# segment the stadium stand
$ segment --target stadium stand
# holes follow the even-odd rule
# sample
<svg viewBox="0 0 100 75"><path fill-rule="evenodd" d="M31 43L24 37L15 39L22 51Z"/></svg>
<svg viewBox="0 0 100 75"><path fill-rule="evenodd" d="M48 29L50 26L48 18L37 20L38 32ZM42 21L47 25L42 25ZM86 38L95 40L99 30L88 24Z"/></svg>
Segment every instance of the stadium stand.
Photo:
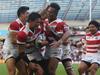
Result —
<svg viewBox="0 0 100 75"><path fill-rule="evenodd" d="M43 9L47 2L48 1L50 2L48 3L54 2L58 3L61 7L61 9L58 16L59 17L63 19L72 20L88 20L89 18L89 0L0 0L0 22L10 22L16 18L17 17L16 15L16 11L18 7L23 6L25 5L30 7L31 11L38 11L42 9ZM92 0L92 19L98 19L100 18L99 14L100 10L100 0Z"/></svg>

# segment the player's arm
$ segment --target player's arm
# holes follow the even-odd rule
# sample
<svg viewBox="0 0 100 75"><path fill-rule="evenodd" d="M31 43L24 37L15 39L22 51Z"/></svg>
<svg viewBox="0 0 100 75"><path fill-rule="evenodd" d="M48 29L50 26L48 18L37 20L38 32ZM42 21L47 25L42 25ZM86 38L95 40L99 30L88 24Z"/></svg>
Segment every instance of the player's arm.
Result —
<svg viewBox="0 0 100 75"><path fill-rule="evenodd" d="M17 40L16 36L18 31L19 31L19 25L15 22L13 22L13 24L12 22L8 28L9 32L9 36L11 40L12 43L15 44L16 44L16 40Z"/></svg>
<svg viewBox="0 0 100 75"><path fill-rule="evenodd" d="M59 41L58 39L58 43L61 44L68 40L68 39L70 36L71 35L69 29L68 25L65 24L64 27L64 31L63 29L64 33L63 35L60 39Z"/></svg>
<svg viewBox="0 0 100 75"><path fill-rule="evenodd" d="M20 58L24 60L28 65L30 68L34 70L37 69L37 65L32 62L28 59L27 54L25 54L25 49L26 47L25 46L27 45L19 43L18 46L19 53L19 57L17 58Z"/></svg>
<svg viewBox="0 0 100 75"><path fill-rule="evenodd" d="M57 42L60 44L61 44L66 40L69 38L70 34L70 32L68 31L64 33L62 37L63 38L59 38L61 39Z"/></svg>
<svg viewBox="0 0 100 75"><path fill-rule="evenodd" d="M25 62L29 64L30 62L30 61L25 53L26 46L26 42L27 36L23 31L19 31L17 35L17 41L18 47L19 57L22 58Z"/></svg>
<svg viewBox="0 0 100 75"><path fill-rule="evenodd" d="M68 27L65 26L66 31L65 29L65 31L60 39L56 42L52 43L52 46L50 47L58 48L56 47L60 46L66 39L67 41L70 35L69 29L66 29Z"/></svg>
<svg viewBox="0 0 100 75"><path fill-rule="evenodd" d="M17 32L11 31L9 34L11 42L11 43L16 44L17 38L16 39L17 35Z"/></svg>
<svg viewBox="0 0 100 75"><path fill-rule="evenodd" d="M25 55L26 44L27 36L24 32L20 31L19 33L18 31L17 38L18 50L19 54L19 58L23 59L29 66L29 67L33 69L33 70L36 69L37 66L29 60L26 54Z"/></svg>
<svg viewBox="0 0 100 75"><path fill-rule="evenodd" d="M40 44L41 46L45 46L49 43L48 42L46 39L45 34L41 34L37 37L39 38L36 40L38 44Z"/></svg>

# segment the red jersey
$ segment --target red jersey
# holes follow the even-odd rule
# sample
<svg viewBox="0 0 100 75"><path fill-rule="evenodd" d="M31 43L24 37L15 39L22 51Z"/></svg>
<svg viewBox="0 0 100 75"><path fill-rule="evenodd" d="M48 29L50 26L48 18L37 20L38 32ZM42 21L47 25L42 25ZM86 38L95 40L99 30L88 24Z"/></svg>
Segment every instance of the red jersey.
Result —
<svg viewBox="0 0 100 75"><path fill-rule="evenodd" d="M59 40L64 33L68 31L69 31L69 29L68 25L66 25L64 21L60 19L58 19L54 20L54 21L50 23L46 21L46 23L49 23L47 24L46 24L45 29L46 31L45 32L47 39L47 40L51 42L52 41Z"/></svg>
<svg viewBox="0 0 100 75"><path fill-rule="evenodd" d="M8 28L9 32L7 35L6 39L5 40L3 48L6 49L11 49L11 51L13 47L15 47L14 45L16 45L12 43L12 39L13 39L10 33L13 32L17 32L21 29L19 28L23 28L21 27L25 25L20 21L22 20L19 19L17 19L13 22L12 22ZM15 34L15 36L16 36L16 35ZM15 48L15 49L16 49L17 48Z"/></svg>
<svg viewBox="0 0 100 75"><path fill-rule="evenodd" d="M22 26L23 28L24 24L19 20L21 19L17 19L13 22L12 22L8 28L9 31L19 31Z"/></svg>
<svg viewBox="0 0 100 75"><path fill-rule="evenodd" d="M98 47L100 47L100 31L97 31L93 36L91 33L87 33L86 36L86 51L92 53L90 52L94 53L98 51L99 50Z"/></svg>
<svg viewBox="0 0 100 75"><path fill-rule="evenodd" d="M22 27L18 33L17 38L17 43L22 44L26 44L28 42L34 41L38 36L41 32L41 31L38 27L35 31L34 29L34 32L30 30L28 25L26 25Z"/></svg>

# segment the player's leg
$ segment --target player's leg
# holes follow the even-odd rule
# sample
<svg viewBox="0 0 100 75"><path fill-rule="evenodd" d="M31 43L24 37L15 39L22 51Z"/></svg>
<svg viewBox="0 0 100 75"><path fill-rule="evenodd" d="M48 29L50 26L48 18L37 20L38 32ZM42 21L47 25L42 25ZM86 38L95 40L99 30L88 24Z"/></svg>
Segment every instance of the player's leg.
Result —
<svg viewBox="0 0 100 75"><path fill-rule="evenodd" d="M40 64L39 63L42 59L42 57L39 51L37 50L36 52L36 49L33 48L33 50L32 48L33 52L29 53L27 51L27 56L30 61L31 61L31 66L29 63L28 70L28 74L31 75L33 74L33 72L37 75L43 75L44 72ZM35 51L34 51L34 50L35 50Z"/></svg>
<svg viewBox="0 0 100 75"><path fill-rule="evenodd" d="M91 63L93 64L89 67L88 71L90 72L90 75L96 75L96 72L99 67L99 64L97 63Z"/></svg>
<svg viewBox="0 0 100 75"><path fill-rule="evenodd" d="M49 60L48 64L48 68L50 73L50 75L57 75L55 74L56 72L56 71L59 61L60 60L54 57L51 57Z"/></svg>
<svg viewBox="0 0 100 75"><path fill-rule="evenodd" d="M15 58L13 52L13 51L10 47L9 49L5 47L3 49L3 58L6 64L8 70L8 74L11 75L15 75L16 71L16 64L15 66L16 62ZM6 45L5 44L5 46L6 46Z"/></svg>
<svg viewBox="0 0 100 75"><path fill-rule="evenodd" d="M36 73L34 74L39 75L43 75L43 70L39 64L36 64Z"/></svg>
<svg viewBox="0 0 100 75"><path fill-rule="evenodd" d="M85 73L85 75L89 75L89 71L85 71L84 75Z"/></svg>
<svg viewBox="0 0 100 75"><path fill-rule="evenodd" d="M64 67L67 74L70 75L75 75L74 71L73 71L71 59L64 59L66 60L62 60L62 63Z"/></svg>
<svg viewBox="0 0 100 75"><path fill-rule="evenodd" d="M7 59L5 63L6 63L9 75L15 75L16 71L15 63L15 59L11 57Z"/></svg>
<svg viewBox="0 0 100 75"><path fill-rule="evenodd" d="M62 52L62 47L61 46L57 48L52 48L49 46L45 47L47 48L45 54L45 59L47 56L48 60L48 65L49 75L55 75L56 74L56 70L58 66L59 61L61 60Z"/></svg>
<svg viewBox="0 0 100 75"><path fill-rule="evenodd" d="M28 69L27 67L28 75L33 75L34 71L30 68L28 66Z"/></svg>
<svg viewBox="0 0 100 75"><path fill-rule="evenodd" d="M32 61L30 65L29 63L29 71L30 69L29 75L33 75L32 74L34 71L35 75L43 75L43 71L44 72L40 65L39 64L35 64L37 63Z"/></svg>
<svg viewBox="0 0 100 75"><path fill-rule="evenodd" d="M78 69L79 75L81 75L86 72L91 64L87 62L83 61L81 61L80 65L79 63Z"/></svg>
<svg viewBox="0 0 100 75"><path fill-rule="evenodd" d="M47 49L51 52L49 52L50 57L48 61L48 68L50 75L56 75L56 70L59 62L61 58L62 52L62 48L60 47L56 48L49 48Z"/></svg>
<svg viewBox="0 0 100 75"><path fill-rule="evenodd" d="M62 47L63 49L63 51L62 60L61 60L67 74L70 75L75 75L75 74L72 67L72 59L71 54L72 52L70 48L70 43L69 45L67 41L67 43L65 42Z"/></svg>
<svg viewBox="0 0 100 75"><path fill-rule="evenodd" d="M17 71L18 69L17 75L28 75L27 69L27 65L22 59L20 60L16 63Z"/></svg>
<svg viewBox="0 0 100 75"><path fill-rule="evenodd" d="M39 65L43 68L44 72L44 74L42 75L51 75L49 74L48 65L48 59L42 59L39 63Z"/></svg>

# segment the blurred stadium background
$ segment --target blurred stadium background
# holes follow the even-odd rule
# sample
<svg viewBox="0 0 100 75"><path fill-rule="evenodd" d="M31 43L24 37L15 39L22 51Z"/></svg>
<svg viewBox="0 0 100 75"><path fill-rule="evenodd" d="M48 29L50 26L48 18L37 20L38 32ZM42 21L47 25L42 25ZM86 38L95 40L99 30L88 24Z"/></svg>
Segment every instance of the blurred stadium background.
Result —
<svg viewBox="0 0 100 75"><path fill-rule="evenodd" d="M100 20L100 0L0 0L0 35L1 37L6 35L7 32L5 31L5 32L1 30L8 30L7 29L7 28L10 22L16 19L17 18L16 13L17 9L21 6L28 6L30 7L30 11L40 11L44 9L49 3L54 2L58 3L61 7L61 9L58 15L58 18L60 18L66 21L66 22L71 28L72 30L73 28L77 30L78 29L77 33L76 34L76 35L80 35L82 34L83 36L84 32L81 31L87 26L87 25L90 19L91 20Z"/></svg>
<svg viewBox="0 0 100 75"><path fill-rule="evenodd" d="M73 40L76 40L85 34L84 31L84 29L88 24L90 20L98 20L96 21L100 22L100 0L0 0L0 39L5 38L8 31L7 30L8 25L9 27L9 23L16 19L17 17L16 13L18 8L21 6L29 6L30 8L30 12L33 11L40 11L44 9L49 3L54 2L58 3L61 7L61 9L58 15L58 18L60 18L64 20L70 27L72 34L75 39ZM1 69L0 67L0 75L4 75L8 74L6 72L7 72L4 64L2 65L0 65ZM60 73L62 69L58 69L58 74L60 74L59 71ZM100 75L100 73L96 74L99 75ZM65 75L67 74L63 74L61 75ZM4 70L5 72L3 72Z"/></svg>

